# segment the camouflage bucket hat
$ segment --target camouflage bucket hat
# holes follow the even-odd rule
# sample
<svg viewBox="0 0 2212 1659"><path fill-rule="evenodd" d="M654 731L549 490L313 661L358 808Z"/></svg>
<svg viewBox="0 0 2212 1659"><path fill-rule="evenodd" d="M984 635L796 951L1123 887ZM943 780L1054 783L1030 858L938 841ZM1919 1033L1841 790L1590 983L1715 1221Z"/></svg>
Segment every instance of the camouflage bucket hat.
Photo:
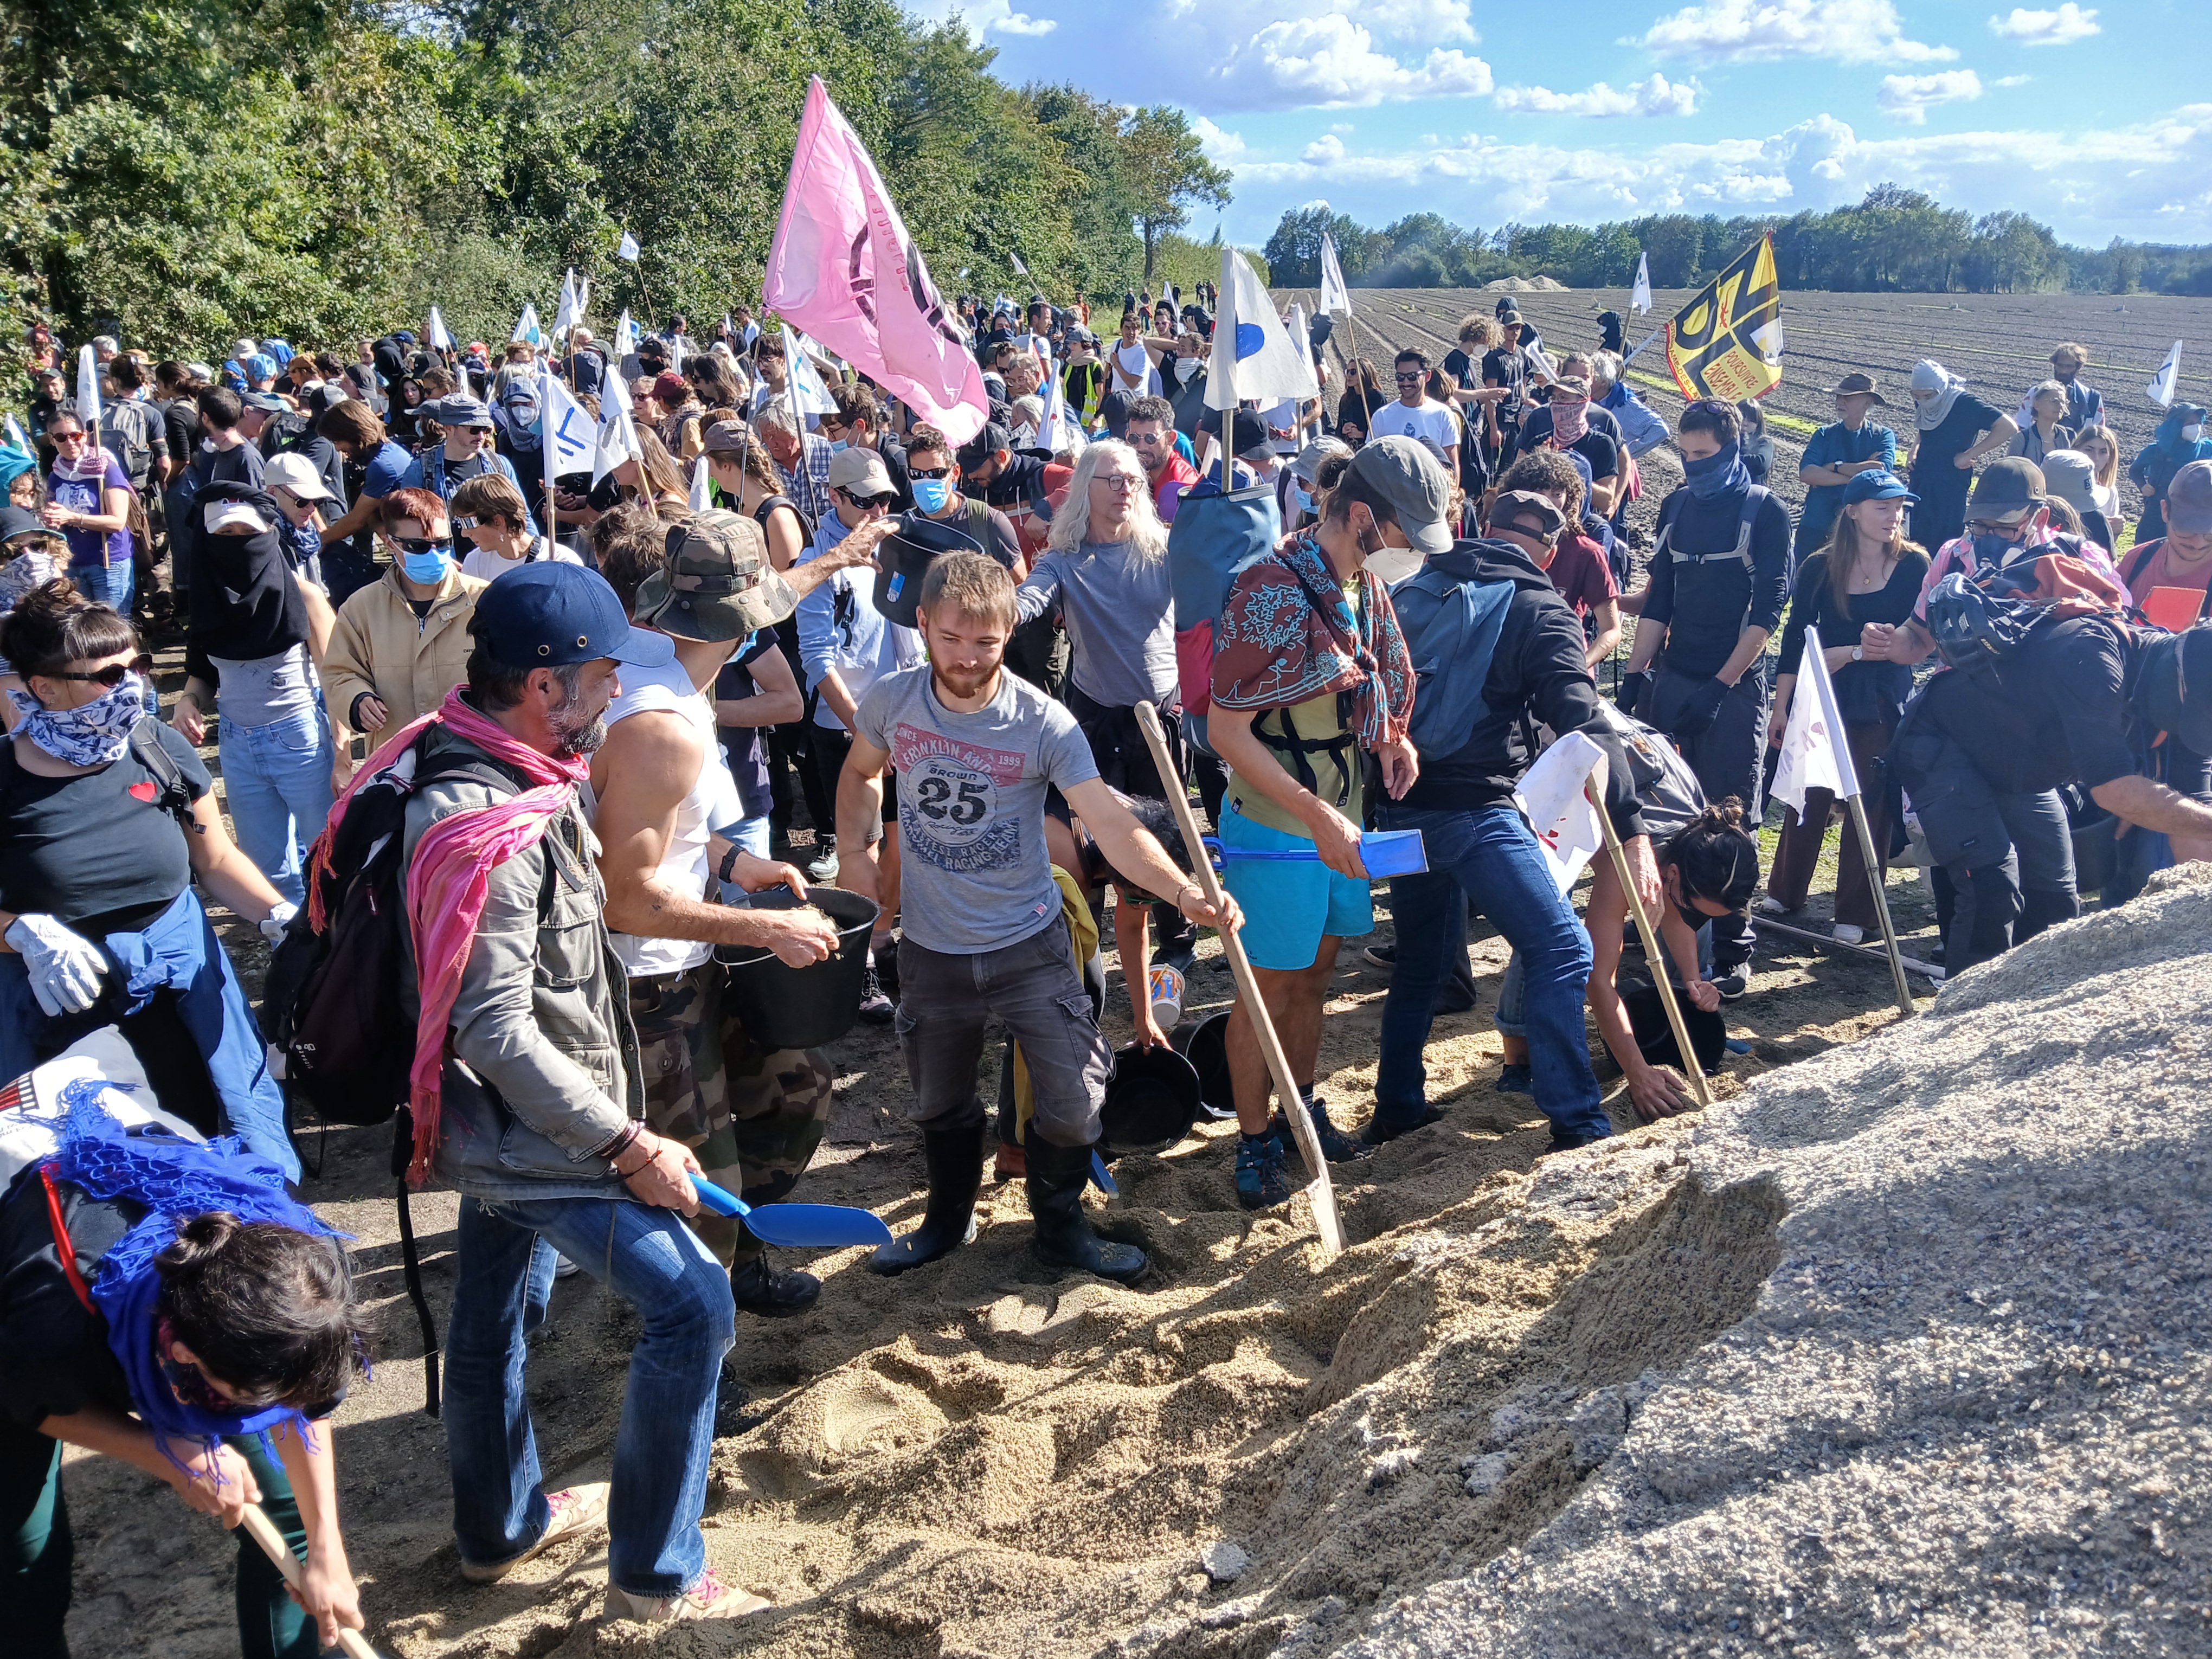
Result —
<svg viewBox="0 0 2212 1659"><path fill-rule="evenodd" d="M666 568L647 577L638 589L634 619L681 638L712 641L739 639L782 621L794 611L797 598L781 575L769 566L763 532L750 518L720 510L687 515L671 526L666 536Z"/></svg>

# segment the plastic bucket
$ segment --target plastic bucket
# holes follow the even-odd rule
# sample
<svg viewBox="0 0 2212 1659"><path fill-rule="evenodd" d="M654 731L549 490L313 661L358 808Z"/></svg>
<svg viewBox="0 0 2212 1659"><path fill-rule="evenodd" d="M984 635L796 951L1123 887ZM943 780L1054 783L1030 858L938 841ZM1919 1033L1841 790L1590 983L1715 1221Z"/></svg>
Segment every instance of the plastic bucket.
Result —
<svg viewBox="0 0 2212 1659"><path fill-rule="evenodd" d="M915 626L922 583L931 562L941 553L959 550L983 552L979 542L951 526L914 513L899 519L899 528L879 545L876 556L878 568L873 595L877 611L890 621L909 629Z"/></svg>
<svg viewBox="0 0 2212 1659"><path fill-rule="evenodd" d="M838 946L830 957L803 968L791 968L764 946L718 945L715 956L726 967L726 1008L754 1040L770 1048L818 1048L844 1035L856 1021L878 907L873 902L842 889L816 886L803 902L782 886L751 896L752 909L788 909L810 902L828 915L838 927Z"/></svg>
<svg viewBox="0 0 2212 1659"><path fill-rule="evenodd" d="M1112 1152L1163 1150L1187 1137L1194 1121L1200 1101L1200 1084L1187 1058L1170 1048L1140 1048L1133 1045L1119 1050L1101 1109L1102 1138Z"/></svg>
<svg viewBox="0 0 2212 1659"><path fill-rule="evenodd" d="M2100 892L2115 878L2118 867L2118 824L2112 814L2100 811L2096 816L2071 824L2070 835L2076 875L2075 886L2077 893Z"/></svg>
<svg viewBox="0 0 2212 1659"><path fill-rule="evenodd" d="M1224 1011L1196 1022L1187 1022L1170 1035L1170 1042L1182 1053L1198 1076L1201 1103L1218 1112L1234 1112L1234 1098L1225 1048L1225 1038L1229 1013Z"/></svg>

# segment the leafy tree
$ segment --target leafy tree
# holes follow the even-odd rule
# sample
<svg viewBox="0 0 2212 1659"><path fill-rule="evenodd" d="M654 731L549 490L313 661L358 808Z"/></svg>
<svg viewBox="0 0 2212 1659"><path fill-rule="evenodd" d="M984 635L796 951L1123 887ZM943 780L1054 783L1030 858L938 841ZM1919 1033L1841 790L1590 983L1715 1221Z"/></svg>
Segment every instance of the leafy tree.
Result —
<svg viewBox="0 0 2212 1659"><path fill-rule="evenodd" d="M1182 112L1165 105L1138 109L1129 118L1123 132L1125 176L1130 184L1137 227L1144 245L1144 276L1148 282L1154 273L1158 239L1164 232L1178 229L1187 223L1192 205L1226 206L1231 198L1231 173L1205 157L1198 137Z"/></svg>

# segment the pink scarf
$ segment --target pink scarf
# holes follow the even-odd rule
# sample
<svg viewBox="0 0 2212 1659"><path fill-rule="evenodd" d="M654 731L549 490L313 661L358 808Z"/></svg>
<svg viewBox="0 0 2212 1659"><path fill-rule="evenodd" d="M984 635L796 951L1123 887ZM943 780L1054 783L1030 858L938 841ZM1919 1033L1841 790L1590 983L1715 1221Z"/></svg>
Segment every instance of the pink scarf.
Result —
<svg viewBox="0 0 2212 1659"><path fill-rule="evenodd" d="M1559 447L1570 447L1588 432L1588 404L1585 400L1573 403L1556 402L1550 405L1553 418L1553 433Z"/></svg>
<svg viewBox="0 0 2212 1659"><path fill-rule="evenodd" d="M95 442L82 449L75 461L69 461L58 455L52 470L54 476L73 482L97 482L106 480L110 460L108 453Z"/></svg>
<svg viewBox="0 0 2212 1659"><path fill-rule="evenodd" d="M406 879L406 909L416 942L420 1007L410 1081L415 1145L407 1179L416 1186L427 1180L440 1134L442 1067L450 1018L488 895L489 871L541 836L548 823L575 798L577 787L588 776L588 763L581 757L561 759L528 747L464 701L456 687L440 709L411 723L380 745L337 799L311 857L311 921L319 932L325 926L319 877L328 868L334 836L355 791L399 757L425 728L436 723L533 781L535 787L480 809L454 813L434 824L419 841Z"/></svg>

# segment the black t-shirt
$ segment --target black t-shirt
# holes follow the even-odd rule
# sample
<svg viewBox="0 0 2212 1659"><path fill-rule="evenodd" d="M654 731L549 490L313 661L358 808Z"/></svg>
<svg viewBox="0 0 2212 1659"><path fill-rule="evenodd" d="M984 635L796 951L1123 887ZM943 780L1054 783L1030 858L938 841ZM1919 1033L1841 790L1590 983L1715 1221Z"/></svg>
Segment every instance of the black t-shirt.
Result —
<svg viewBox="0 0 2212 1659"><path fill-rule="evenodd" d="M94 1406L127 1413L133 1409L123 1370L108 1346L106 1320L80 1301L64 1269L36 1164L23 1170L0 1200L0 1418L27 1429L52 1416L73 1415ZM74 1184L57 1182L66 1229L81 1274L90 1279L94 1264L114 1247L144 1213L135 1203L89 1200Z"/></svg>
<svg viewBox="0 0 2212 1659"><path fill-rule="evenodd" d="M745 815L756 817L769 811L771 804L771 776L769 760L769 727L757 726L721 726L719 732ZM779 647L779 640L772 629L757 631L750 646L719 670L713 693L715 702L743 700L757 695L759 689L749 670L753 663Z"/></svg>
<svg viewBox="0 0 2212 1659"><path fill-rule="evenodd" d="M0 744L0 910L50 915L95 942L104 933L142 931L181 893L191 874L185 831L159 803L160 784L131 751L100 771L60 778L35 775L17 764L13 742ZM155 735L182 772L195 802L210 793L212 780L193 750L167 725L155 724Z"/></svg>
<svg viewBox="0 0 2212 1659"><path fill-rule="evenodd" d="M2092 788L2139 770L2130 738L2124 684L2127 650L2116 627L2102 617L2069 619L2042 631L1997 664L1937 673L1926 688L1929 715L1963 748L1993 789L2006 793L2034 793L2074 781ZM2195 793L2202 780L2176 779L2172 785L2185 793Z"/></svg>
<svg viewBox="0 0 2212 1659"><path fill-rule="evenodd" d="M1472 389L1477 383L1476 374L1477 365L1466 351L1455 347L1443 358L1441 368L1443 374L1455 386L1462 389Z"/></svg>
<svg viewBox="0 0 2212 1659"><path fill-rule="evenodd" d="M1481 377L1485 384L1508 387L1510 396L1493 405L1503 424L1512 425L1518 422L1525 401L1528 362L1521 349L1500 346L1487 352L1481 362Z"/></svg>
<svg viewBox="0 0 2212 1659"><path fill-rule="evenodd" d="M198 441L198 419L196 402L191 398L179 398L164 405L161 413L164 435L172 465L180 459L188 460L196 452Z"/></svg>
<svg viewBox="0 0 2212 1659"><path fill-rule="evenodd" d="M1672 672L1699 678L1713 677L1725 665L1746 625L1774 629L1779 623L1789 591L1790 523L1786 507L1771 493L1764 498L1752 521L1750 570L1736 559L1713 558L1676 564L1670 553L1712 554L1733 549L1739 538L1745 498L1734 494L1704 501L1681 489L1662 503L1662 521L1667 527L1668 547L1655 555L1642 618L1668 626L1662 662Z"/></svg>

